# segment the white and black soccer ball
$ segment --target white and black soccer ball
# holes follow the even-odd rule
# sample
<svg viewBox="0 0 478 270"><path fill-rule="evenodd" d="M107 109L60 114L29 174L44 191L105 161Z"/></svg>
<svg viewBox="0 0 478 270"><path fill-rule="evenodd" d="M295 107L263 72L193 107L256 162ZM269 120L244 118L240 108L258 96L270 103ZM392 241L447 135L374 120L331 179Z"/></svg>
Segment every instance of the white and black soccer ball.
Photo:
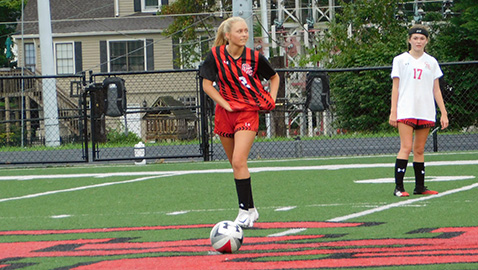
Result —
<svg viewBox="0 0 478 270"><path fill-rule="evenodd" d="M214 249L222 253L232 253L237 251L241 247L243 240L243 231L241 227L235 223L231 221L221 221L214 226L210 233L210 238L211 244Z"/></svg>

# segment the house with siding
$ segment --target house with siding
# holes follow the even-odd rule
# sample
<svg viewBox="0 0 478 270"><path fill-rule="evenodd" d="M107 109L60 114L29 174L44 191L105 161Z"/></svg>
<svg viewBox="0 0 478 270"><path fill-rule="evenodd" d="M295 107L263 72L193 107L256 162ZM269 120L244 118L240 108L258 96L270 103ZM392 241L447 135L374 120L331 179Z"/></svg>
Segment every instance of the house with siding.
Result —
<svg viewBox="0 0 478 270"><path fill-rule="evenodd" d="M147 71L158 70L171 70L176 68L173 59L177 56L178 50L177 41L163 35L164 30L173 22L173 17L157 15L162 7L170 2L166 0L50 0L51 20L55 74L60 75L72 75L90 71L94 73ZM182 77L191 75L178 74L173 78L166 79L166 83L160 83L166 75L149 76L146 74L126 77L126 85L128 92L128 106L134 107L150 105L163 96L171 96L187 105L196 105L196 80ZM25 67L26 75L41 74L41 53L38 23L37 0L29 0L24 10L24 24L17 27L17 34L12 37L17 47L18 67ZM78 97L72 95L69 82L63 82L61 78L57 78L56 91L58 98L58 109L60 117L67 119L78 111ZM42 119L44 106L41 91L41 80L36 86L25 90L26 111L35 115L36 119ZM27 123L27 138L32 141L44 137L44 122L40 120ZM64 120L60 120L60 128L61 138L80 136L80 129L77 123L71 124ZM0 100L4 100L7 105L19 103L19 90L9 88L8 92L0 92ZM106 118L106 126L116 130L120 125L118 119L110 119ZM13 119L18 117L7 111L4 113ZM182 81L184 86L179 86L175 81ZM195 104L186 104L183 100L191 101ZM140 137L144 138L148 135L140 132Z"/></svg>
<svg viewBox="0 0 478 270"><path fill-rule="evenodd" d="M156 15L162 5L167 5L169 1L157 0L50 0L52 34L53 42L55 71L57 75L76 74L83 71L103 72L126 71L144 71L158 69L173 69L172 40L162 34L164 29L173 21L171 17ZM25 6L23 28L20 23L16 33L13 37L18 49L18 66L27 68L34 72L41 70L41 63L38 27L37 1L31 0Z"/></svg>

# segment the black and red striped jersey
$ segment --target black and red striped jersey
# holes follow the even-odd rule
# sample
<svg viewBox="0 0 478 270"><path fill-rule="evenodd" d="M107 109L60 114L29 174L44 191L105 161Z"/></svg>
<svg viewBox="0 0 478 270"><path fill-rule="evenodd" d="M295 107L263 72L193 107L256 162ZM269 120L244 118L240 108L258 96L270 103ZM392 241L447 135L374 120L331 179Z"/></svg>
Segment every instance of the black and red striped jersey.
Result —
<svg viewBox="0 0 478 270"><path fill-rule="evenodd" d="M258 52L245 47L241 56L237 60L229 55L225 45L212 48L200 69L200 76L211 81L215 81L218 86L221 96L230 104L231 108L235 111L272 110L276 106L270 94L263 87L260 77L268 79L276 73L267 59Z"/></svg>

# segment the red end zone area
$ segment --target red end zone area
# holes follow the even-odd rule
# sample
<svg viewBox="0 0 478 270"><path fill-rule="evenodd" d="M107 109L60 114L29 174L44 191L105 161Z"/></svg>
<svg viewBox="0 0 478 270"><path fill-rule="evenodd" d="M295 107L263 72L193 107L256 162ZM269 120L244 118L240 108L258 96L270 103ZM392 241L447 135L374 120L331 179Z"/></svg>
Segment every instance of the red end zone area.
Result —
<svg viewBox="0 0 478 270"><path fill-rule="evenodd" d="M470 263L478 263L478 227L449 227L445 228L425 229L420 228L410 233L411 238L341 240L347 234L321 235L307 235L307 229L299 235L252 237L245 237L243 246L236 254L219 254L214 252L208 238L189 240L154 242L134 242L129 238L109 238L50 241L13 242L0 244L0 269L18 269L32 267L31 261L37 261L36 266L41 269L41 258L67 258L82 257L83 261L70 265L64 265L64 269L312 269L397 266L403 266ZM212 225L168 226L74 230L34 231L3 231L0 235L31 235L72 234L72 238L78 238L78 233L131 231L134 238L134 231L203 228L212 228ZM285 223L257 223L255 230L283 229L342 228L364 226L380 226L379 223L296 222L295 222ZM422 233L433 233L434 237L424 239ZM129 258L117 258L122 255ZM26 259L31 263L24 263Z"/></svg>

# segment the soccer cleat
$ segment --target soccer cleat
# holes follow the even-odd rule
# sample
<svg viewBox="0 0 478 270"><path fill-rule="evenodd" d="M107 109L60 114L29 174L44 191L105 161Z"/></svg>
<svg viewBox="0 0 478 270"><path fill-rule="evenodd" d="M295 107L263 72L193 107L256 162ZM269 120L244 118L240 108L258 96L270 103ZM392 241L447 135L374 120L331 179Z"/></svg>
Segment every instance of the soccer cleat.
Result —
<svg viewBox="0 0 478 270"><path fill-rule="evenodd" d="M439 193L436 191L431 190L427 189L427 187L425 186L423 187L416 187L413 193L415 195L435 195Z"/></svg>
<svg viewBox="0 0 478 270"><path fill-rule="evenodd" d="M235 223L244 228L245 228L249 227L250 221L250 217L249 212L248 210L240 209L239 208L239 212L234 222Z"/></svg>
<svg viewBox="0 0 478 270"><path fill-rule="evenodd" d="M250 226L248 227L253 227L255 221L257 221L259 217L259 214L256 208L251 208L248 210L250 217Z"/></svg>
<svg viewBox="0 0 478 270"><path fill-rule="evenodd" d="M396 187L394 191L394 196L401 197L408 197L409 195L409 193L405 191L403 187Z"/></svg>
<svg viewBox="0 0 478 270"><path fill-rule="evenodd" d="M253 227L254 223L258 218L259 214L255 208L250 208L249 210L239 209L239 213L234 222L243 228L249 228Z"/></svg>

